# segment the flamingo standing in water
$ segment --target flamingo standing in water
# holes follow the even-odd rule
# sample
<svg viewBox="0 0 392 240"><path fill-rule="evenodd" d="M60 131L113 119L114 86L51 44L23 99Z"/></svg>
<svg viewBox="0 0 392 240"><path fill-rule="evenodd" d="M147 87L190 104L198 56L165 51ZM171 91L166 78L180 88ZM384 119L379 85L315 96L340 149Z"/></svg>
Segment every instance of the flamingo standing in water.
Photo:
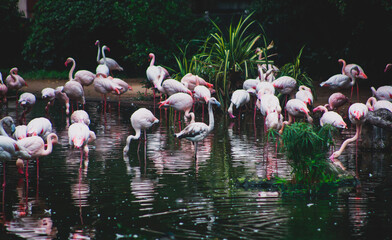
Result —
<svg viewBox="0 0 392 240"><path fill-rule="evenodd" d="M189 94L191 97L193 93L180 82L174 79L168 79L164 80L164 74L161 74L159 80L155 86L154 86L161 94L165 94L169 96L173 95L173 94L181 92Z"/></svg>
<svg viewBox="0 0 392 240"><path fill-rule="evenodd" d="M55 89L48 87L41 90L42 99L43 99L47 101L47 105L45 107L45 112L48 113L50 105L51 106L53 106L56 96Z"/></svg>
<svg viewBox="0 0 392 240"><path fill-rule="evenodd" d="M128 154L130 141L135 139L139 139L141 135L141 131L144 130L144 140L146 143L146 129L152 127L154 123L159 123L159 120L155 117L151 111L145 108L141 108L137 110L131 115L130 121L132 126L135 131L135 135L129 135L126 140L126 144L123 150L124 155Z"/></svg>
<svg viewBox="0 0 392 240"><path fill-rule="evenodd" d="M79 122L70 125L68 129L69 145L75 147L79 149L81 153L80 168L82 168L83 156L83 151L84 153L87 161L89 152L88 143L89 143L95 140L95 134L92 130L91 132L89 128L86 124Z"/></svg>
<svg viewBox="0 0 392 240"><path fill-rule="evenodd" d="M4 84L1 72L0 73L0 102L4 103L8 102L7 101L6 95L8 91L8 87Z"/></svg>
<svg viewBox="0 0 392 240"><path fill-rule="evenodd" d="M368 78L361 66L360 66L357 64L352 63L350 64L346 64L346 61L343 59L339 59L338 62L341 63L342 63L342 74L349 76L351 78L355 77L357 78L366 79ZM351 70L354 66L355 67L358 69L358 73L354 77L352 72L351 71ZM359 91L358 82L356 83L357 91L357 100L359 100ZM353 87L352 85L351 93L351 97L352 97Z"/></svg>
<svg viewBox="0 0 392 240"><path fill-rule="evenodd" d="M320 126L324 126L325 124L329 124L337 128L338 128L342 129L347 128L347 124L346 124L341 116L337 113L333 111L328 111L328 110L325 106L321 106L321 105L313 109L313 112L321 111L324 112L321 118L320 119Z"/></svg>
<svg viewBox="0 0 392 240"><path fill-rule="evenodd" d="M377 100L384 100L391 101L392 99L392 86L382 86L377 89L377 90L373 87L371 87L371 90L374 97L376 97Z"/></svg>
<svg viewBox="0 0 392 240"><path fill-rule="evenodd" d="M24 147L19 145L15 140L7 136L0 136L0 158L3 162L3 186L4 188L6 183L5 172L5 166L6 162L11 160L14 157L26 158L30 158L31 156L28 152Z"/></svg>
<svg viewBox="0 0 392 240"><path fill-rule="evenodd" d="M102 48L103 62L104 63L99 64L96 69L96 75L100 74L104 76L105 77L109 77L110 72L109 67L108 67L106 58L105 51L106 50L110 51L110 47L109 49L105 44Z"/></svg>
<svg viewBox="0 0 392 240"><path fill-rule="evenodd" d="M302 117L305 115L309 123L313 123L313 120L309 114L310 111L309 110L304 102L300 100L296 99L290 99L287 103L285 107L286 111L287 110L289 117L289 121L285 121L283 122L281 130L280 129L279 133L282 133L284 129L285 125L288 125L294 122L294 118L297 117Z"/></svg>
<svg viewBox="0 0 392 240"><path fill-rule="evenodd" d="M349 143L356 141L359 137L361 133L363 123L367 120L366 119L368 113L368 109L366 105L362 103L355 103L350 106L348 111L349 113L349 118L352 123L356 125L356 131L355 135L351 138L345 140L342 144L339 150L332 153L333 154L329 157L331 161L342 169L345 170L345 168L342 163L338 160L335 158L338 158Z"/></svg>
<svg viewBox="0 0 392 240"><path fill-rule="evenodd" d="M104 112L106 113L107 98L107 94L112 92L116 92L119 96L120 94L120 90L122 90L122 88L119 84L114 81L113 81L107 77L106 78L104 74L97 74L97 76L94 81L94 89L99 93L101 93L104 107Z"/></svg>
<svg viewBox="0 0 392 240"><path fill-rule="evenodd" d="M18 102L22 107L24 110L20 119L25 121L26 119L26 114L29 113L32 109L36 101L36 98L34 94L26 92L26 93L21 94L19 98Z"/></svg>
<svg viewBox="0 0 392 240"><path fill-rule="evenodd" d="M211 90L206 87L202 85L199 85L194 88L194 95L195 102L201 102L202 104L202 118L204 121L204 104L207 104L209 100L211 97Z"/></svg>
<svg viewBox="0 0 392 240"><path fill-rule="evenodd" d="M39 157L45 156L49 155L52 151L53 149L53 145L57 143L58 141L58 137L55 133L51 133L47 135L46 140L46 145L42 138L38 136L25 137L17 141L18 144L26 149L31 157L29 158L20 158L22 161L19 160L19 164L17 165L19 174L23 174L23 160L27 160L26 172L26 176L28 176L28 159L32 158L36 158L37 164L38 167L39 163Z"/></svg>
<svg viewBox="0 0 392 240"><path fill-rule="evenodd" d="M188 140L192 141L195 145L195 159L197 159L197 152L198 142L201 141L206 138L209 133L214 129L214 117L212 107L213 103L219 107L220 107L220 103L213 97L211 97L208 102L209 124L209 125L206 124L202 122L195 122L191 123L179 133L175 134L175 138L176 137L180 139L185 138Z"/></svg>
<svg viewBox="0 0 392 240"><path fill-rule="evenodd" d="M111 75L112 75L112 71L116 70L119 71L123 71L123 69L114 59L107 57L106 58L106 63L109 69ZM104 58L101 58L100 60L100 54L101 50L100 45L100 41L98 40L96 40L95 44L98 48L97 57L97 63L100 64L104 64Z"/></svg>
<svg viewBox="0 0 392 240"><path fill-rule="evenodd" d="M168 78L170 75L167 70L163 67L154 65L155 63L155 54L151 53L149 55L150 60L150 64L146 71L147 80L151 83L154 87L157 86L160 79L162 76L162 79ZM155 109L155 90L153 87L154 106ZM145 95L147 95L147 87L146 90Z"/></svg>
<svg viewBox="0 0 392 240"><path fill-rule="evenodd" d="M177 111L184 111L184 119L186 120L190 118L192 123L193 122L195 121L195 117L194 113L190 111L193 105L193 101L192 97L188 94L184 93L175 93L165 100L160 103L159 108L164 107L172 107ZM179 120L180 118L180 113L179 115Z"/></svg>
<svg viewBox="0 0 392 240"><path fill-rule="evenodd" d="M369 111L375 111L383 108L388 110L392 112L392 103L389 101L385 100L381 100L377 101L377 99L375 97L371 97L367 100L366 105L367 106Z"/></svg>
<svg viewBox="0 0 392 240"><path fill-rule="evenodd" d="M88 86L92 84L94 80L95 76L95 74L90 71L86 70L78 70L75 74L73 78L73 80L78 82L83 86ZM66 59L65 66L66 66L71 62L72 62L72 66L69 74L72 76L75 68L76 66L75 60L72 58L70 57Z"/></svg>
<svg viewBox="0 0 392 240"><path fill-rule="evenodd" d="M328 104L324 105L328 110L335 110L337 111L339 107L343 106L345 104L349 101L348 97L347 97L343 94L339 92L338 92L331 94L328 100Z"/></svg>
<svg viewBox="0 0 392 240"><path fill-rule="evenodd" d="M52 125L48 118L43 117L39 117L31 120L27 125L27 136L40 136L44 138L46 138L46 136L52 132Z"/></svg>
<svg viewBox="0 0 392 240"><path fill-rule="evenodd" d="M228 111L230 118L235 118L235 116L233 114L233 106L235 106L237 110L238 109L239 109L250 101L250 95L248 91L243 89L239 89L234 91L231 97L231 101Z"/></svg>
<svg viewBox="0 0 392 240"><path fill-rule="evenodd" d="M9 91L10 90L16 90L16 96L17 94L16 103L16 109L18 105L18 103L17 105L18 97L18 92L22 87L27 86L27 85L24 79L19 75L18 74L18 68L15 67L10 70L10 75L7 76L5 80L5 83Z"/></svg>
<svg viewBox="0 0 392 240"><path fill-rule="evenodd" d="M110 80L112 81L122 88L117 88L118 90L117 92L116 90L112 91L113 94L118 95L118 107L120 110L121 96L121 95L125 93L129 90L132 90L132 88L128 83L121 79L117 78L114 78Z"/></svg>
<svg viewBox="0 0 392 240"><path fill-rule="evenodd" d="M83 110L76 110L78 111L74 111L71 116L71 123L83 123L87 125L91 124L90 123L90 119L89 116L87 112Z"/></svg>

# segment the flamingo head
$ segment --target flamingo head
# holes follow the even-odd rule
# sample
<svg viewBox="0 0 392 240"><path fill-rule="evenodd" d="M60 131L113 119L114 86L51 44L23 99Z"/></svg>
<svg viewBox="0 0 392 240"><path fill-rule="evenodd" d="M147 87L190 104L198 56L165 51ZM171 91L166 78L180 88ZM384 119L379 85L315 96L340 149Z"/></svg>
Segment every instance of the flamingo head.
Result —
<svg viewBox="0 0 392 240"><path fill-rule="evenodd" d="M343 129L347 129L347 124L343 121L341 121L335 125L337 126L335 127Z"/></svg>
<svg viewBox="0 0 392 240"><path fill-rule="evenodd" d="M149 59L151 60L154 56L154 54L153 53L149 53Z"/></svg>
<svg viewBox="0 0 392 240"><path fill-rule="evenodd" d="M333 153L329 158L333 163L335 163L335 159L334 161L335 157L335 153Z"/></svg>
<svg viewBox="0 0 392 240"><path fill-rule="evenodd" d="M211 97L208 102L209 103L217 105L219 108L221 106L220 102L215 99L217 98Z"/></svg>
<svg viewBox="0 0 392 240"><path fill-rule="evenodd" d="M233 119L236 118L233 114L229 112L230 119L231 118Z"/></svg>
<svg viewBox="0 0 392 240"><path fill-rule="evenodd" d="M367 79L368 78L366 74L364 72L360 72L359 75L359 77L363 79Z"/></svg>
<svg viewBox="0 0 392 240"><path fill-rule="evenodd" d="M81 148L83 145L85 141L85 138L80 136L76 136L72 139L73 145L77 148Z"/></svg>
<svg viewBox="0 0 392 240"><path fill-rule="evenodd" d="M15 67L11 69L10 72L16 75L18 74L18 69L19 68Z"/></svg>
<svg viewBox="0 0 392 240"><path fill-rule="evenodd" d="M167 101L160 102L159 108L164 107L170 104L169 101L165 100Z"/></svg>
<svg viewBox="0 0 392 240"><path fill-rule="evenodd" d="M215 86L213 84L207 83L206 82L206 87L209 88L213 88Z"/></svg>
<svg viewBox="0 0 392 240"><path fill-rule="evenodd" d="M69 57L65 62L64 64L67 68L68 63L72 61L71 60Z"/></svg>
<svg viewBox="0 0 392 240"><path fill-rule="evenodd" d="M95 44L96 46L100 44L100 41L98 40L96 40Z"/></svg>

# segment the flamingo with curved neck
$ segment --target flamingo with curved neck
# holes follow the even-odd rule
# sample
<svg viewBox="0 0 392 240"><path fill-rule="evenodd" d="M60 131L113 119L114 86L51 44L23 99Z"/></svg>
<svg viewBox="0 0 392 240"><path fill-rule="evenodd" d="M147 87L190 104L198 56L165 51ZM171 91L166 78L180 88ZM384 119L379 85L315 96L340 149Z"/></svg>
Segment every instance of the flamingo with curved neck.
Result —
<svg viewBox="0 0 392 240"><path fill-rule="evenodd" d="M4 129L4 125L8 125L6 126L10 127L12 133L13 132L15 131L15 125L13 120L12 117L8 116L5 117L0 120L0 135L5 136L9 136Z"/></svg>
<svg viewBox="0 0 392 240"><path fill-rule="evenodd" d="M110 71L111 76L113 70L123 71L123 69L114 59L107 57L106 56L107 65ZM100 41L98 40L96 40L95 44L98 48L97 57L97 63L100 64L104 64L104 58L100 59L101 48L100 47Z"/></svg>
<svg viewBox="0 0 392 240"><path fill-rule="evenodd" d="M96 69L96 74L99 75L99 74L104 76L105 78L109 76L110 70L108 66L107 59L106 60L105 50L106 50L110 51L110 47L109 49L105 44L102 48L103 62L103 64L99 64Z"/></svg>

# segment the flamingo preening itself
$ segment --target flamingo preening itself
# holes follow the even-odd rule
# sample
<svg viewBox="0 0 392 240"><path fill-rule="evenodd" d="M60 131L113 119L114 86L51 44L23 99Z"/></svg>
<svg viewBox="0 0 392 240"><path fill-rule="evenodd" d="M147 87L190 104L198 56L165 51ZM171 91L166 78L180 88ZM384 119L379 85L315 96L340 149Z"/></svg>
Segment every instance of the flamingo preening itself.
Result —
<svg viewBox="0 0 392 240"><path fill-rule="evenodd" d="M324 112L321 118L320 119L320 126L324 126L325 124L329 124L337 128L342 128L340 129L347 128L347 124L346 124L341 116L337 113L333 111L328 111L328 110L325 106L321 106L321 105L313 109L313 112L321 111Z"/></svg>
<svg viewBox="0 0 392 240"><path fill-rule="evenodd" d="M339 92L337 92L332 94L331 94L329 98L328 99L328 104L324 105L328 110L335 110L337 111L339 107L344 106L342 105L346 104L349 100L350 99L343 94Z"/></svg>
<svg viewBox="0 0 392 240"><path fill-rule="evenodd" d="M15 130L15 126L14 121L11 116L6 116L0 120L0 135L3 136L9 136L5 129L4 130L4 126L7 126L8 128L11 132L12 134Z"/></svg>
<svg viewBox="0 0 392 240"><path fill-rule="evenodd" d="M356 141L359 137L361 133L363 123L367 120L366 119L368 113L368 109L366 105L362 103L355 103L350 106L348 111L349 113L349 118L351 122L352 123L356 125L356 131L355 135L351 138L345 140L342 144L338 151L333 152L331 156L329 157L331 161L342 169L345 170L345 168L342 163L338 160L335 158L338 158L349 143Z"/></svg>
<svg viewBox="0 0 392 240"><path fill-rule="evenodd" d="M193 75L192 73L188 73L181 79L181 83L187 88L192 91L193 91L196 86L201 85L205 86L208 88L213 88L213 84L209 83L202 78L197 75Z"/></svg>
<svg viewBox="0 0 392 240"><path fill-rule="evenodd" d="M250 95L248 91L243 89L239 89L234 91L231 97L231 101L228 111L230 118L235 118L235 116L233 114L233 106L235 106L237 110L238 109L239 109L250 101Z"/></svg>
<svg viewBox="0 0 392 240"><path fill-rule="evenodd" d="M172 107L177 111L184 111L184 119L186 120L190 118L192 123L193 122L195 121L195 117L194 113L189 111L192 109L193 103L193 98L188 94L180 92L181 93L176 93L172 95L167 99L161 102L160 103L159 108L164 107ZM179 120L180 118L180 113L179 115Z"/></svg>
<svg viewBox="0 0 392 240"><path fill-rule="evenodd" d="M141 108L137 110L131 115L130 121L132 126L135 131L135 135L129 135L126 140L126 144L123 150L124 155L128 154L130 141L135 139L139 139L141 135L141 131L144 130L144 141L146 141L146 129L152 127L155 123L159 123L159 120L155 117L151 111L145 108Z"/></svg>
<svg viewBox="0 0 392 240"><path fill-rule="evenodd" d="M367 106L369 111L375 111L383 108L388 110L392 112L392 103L390 101L384 100L378 100L374 97L371 97L367 100L366 105Z"/></svg>
<svg viewBox="0 0 392 240"><path fill-rule="evenodd" d="M28 137L33 136L40 136L44 138L46 138L46 136L52 132L52 125L49 119L48 119L44 117L39 117L31 120L27 125L27 135Z"/></svg>
<svg viewBox="0 0 392 240"><path fill-rule="evenodd" d="M195 122L191 123L179 133L175 134L175 138L176 137L180 139L185 138L188 140L192 141L195 145L195 159L197 159L197 150L198 142L201 141L206 138L209 133L214 129L214 117L212 107L213 104L218 106L219 108L221 104L213 97L209 99L208 104L209 121L209 125L206 124L202 122Z"/></svg>

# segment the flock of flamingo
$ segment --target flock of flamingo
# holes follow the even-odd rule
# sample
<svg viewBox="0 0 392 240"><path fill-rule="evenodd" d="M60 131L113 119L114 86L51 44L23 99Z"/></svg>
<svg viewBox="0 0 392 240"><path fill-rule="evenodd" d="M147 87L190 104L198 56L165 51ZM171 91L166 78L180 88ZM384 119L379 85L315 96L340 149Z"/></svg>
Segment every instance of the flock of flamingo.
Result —
<svg viewBox="0 0 392 240"><path fill-rule="evenodd" d="M254 121L259 108L264 120L264 130L275 129L282 133L285 127L298 119L305 118L308 123L313 124L312 112L321 111L320 125L329 124L339 129L347 128L347 124L339 113L337 109L347 103L351 103L353 90L357 79L368 79L361 66L354 64L347 64L344 60L338 59L343 65L341 74L336 74L320 84L321 87L337 90L351 88L351 94L350 98L339 92L334 93L329 97L328 103L313 108L313 95L311 89L307 86L297 86L297 82L294 78L287 76L276 77L279 70L275 65L257 64L258 75L257 79L248 79L243 82L243 88L234 91L231 96L231 103L227 111L230 118L235 118L234 112L249 104L254 107ZM119 105L121 95L132 88L123 80L112 77L112 71L124 69L115 60L106 57L105 51L111 51L106 45L101 48L98 39L95 44L98 48L96 74L86 70L79 70L74 75L75 61L72 57L66 60L65 65L72 64L69 74L69 81L55 89L51 88L42 89L42 98L48 102L45 108L47 113L56 99L65 104L66 114L70 116L71 124L68 128L69 145L79 149L81 153L80 167L82 167L83 152L87 159L89 150L88 144L96 139L95 133L89 129L90 120L87 112L83 110L73 110L71 101L85 105L84 87L93 84L95 90L102 95L103 107L106 113L106 100L107 94L114 94L119 96ZM214 120L213 105L220 107L220 103L211 95L215 93L214 86L198 76L188 72L180 81L170 78L170 74L164 67L155 65L155 54L149 53L150 63L146 71L147 80L153 85L154 101L155 108L155 90L168 97L159 103L159 108L170 107L179 112L178 117L180 122L180 112L184 112L184 118L187 123L186 127L174 136L180 139L185 138L195 143L195 156L197 160L197 145L214 129ZM31 158L38 158L52 153L53 145L58 142L58 137L52 130L52 125L49 119L42 117L35 118L26 124L26 116L31 110L36 100L34 94L25 92L19 96L16 106L20 105L24 109L20 119L23 124L16 126L13 119L8 115L0 120L0 157L3 161L5 185L5 163L15 157L19 174L28 174L28 167L23 171L24 166ZM385 109L392 113L392 86L383 86L376 89L371 87L372 95L365 104L359 102L351 104L348 110L348 117L352 124L356 125L356 132L354 136L344 141L339 150L332 153L330 160L344 170L345 168L338 158L349 143L357 140L361 133L362 126L367 117L369 112ZM130 121L135 131L135 135L130 135L126 138L123 153L125 157L130 149L130 141L141 138L141 131L144 130L144 137L146 141L146 130L159 122L152 112L145 108L140 108L132 114ZM3 103L7 102L7 90L15 90L18 96L18 91L27 85L16 67L10 70L10 74L3 83L1 75L0 98ZM201 102L203 109L202 113L204 121L204 104L208 105L209 124L195 121L194 105ZM286 102L282 107L276 93L286 95ZM289 117L285 119L282 113L283 108ZM392 64L388 64L384 71L388 70ZM99 58L102 51L103 58ZM250 99L255 99L254 103Z"/></svg>

